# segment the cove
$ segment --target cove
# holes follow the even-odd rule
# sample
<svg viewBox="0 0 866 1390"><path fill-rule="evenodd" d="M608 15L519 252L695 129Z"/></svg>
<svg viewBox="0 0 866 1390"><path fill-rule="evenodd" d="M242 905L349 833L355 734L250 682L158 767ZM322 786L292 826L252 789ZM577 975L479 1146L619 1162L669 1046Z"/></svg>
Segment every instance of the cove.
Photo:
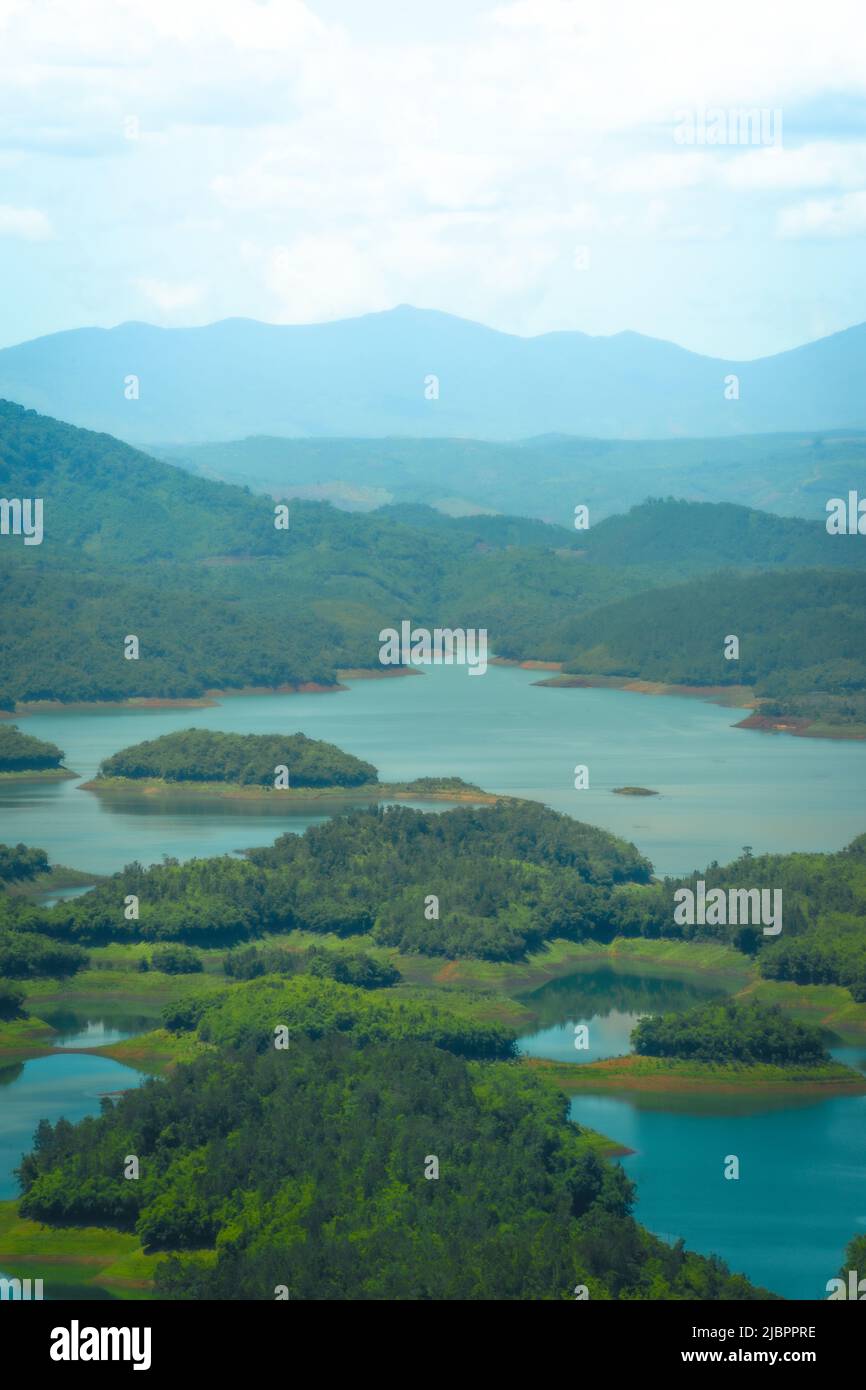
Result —
<svg viewBox="0 0 866 1390"><path fill-rule="evenodd" d="M34 1133L40 1120L46 1119L54 1123L63 1116L72 1123L99 1112L101 1096L139 1086L144 1079L141 1073L109 1058L75 1052L67 1049L0 1069L0 1201L21 1196L14 1172L24 1154L31 1150Z"/></svg>

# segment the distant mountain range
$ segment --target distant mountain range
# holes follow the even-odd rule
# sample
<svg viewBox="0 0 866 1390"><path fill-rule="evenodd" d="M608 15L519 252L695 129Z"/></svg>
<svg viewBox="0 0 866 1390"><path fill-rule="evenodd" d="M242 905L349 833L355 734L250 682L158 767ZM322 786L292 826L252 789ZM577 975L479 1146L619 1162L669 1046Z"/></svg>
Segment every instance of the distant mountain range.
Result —
<svg viewBox="0 0 866 1390"><path fill-rule="evenodd" d="M575 505L589 506L591 524L657 496L684 498L695 502L729 502L787 516L826 519L826 500L854 488L866 496L866 435L851 432L736 436L732 438L624 441L548 436L514 444L465 439L283 439L257 436L235 442L151 447L151 453L203 477L244 485L276 496L328 500L345 510L364 511L387 505L425 504L454 517L486 512L531 517L573 528Z"/></svg>
<svg viewBox="0 0 866 1390"><path fill-rule="evenodd" d="M503 442L552 433L625 440L866 429L866 325L860 325L790 351L746 363L708 358L670 343L627 332L604 338L563 331L525 339L439 312L403 307L325 324L290 326L234 318L199 328L159 328L133 321L112 329L84 328L51 335L0 351L0 395L89 428L106 431L137 444L225 441L255 434L288 437L464 437Z"/></svg>

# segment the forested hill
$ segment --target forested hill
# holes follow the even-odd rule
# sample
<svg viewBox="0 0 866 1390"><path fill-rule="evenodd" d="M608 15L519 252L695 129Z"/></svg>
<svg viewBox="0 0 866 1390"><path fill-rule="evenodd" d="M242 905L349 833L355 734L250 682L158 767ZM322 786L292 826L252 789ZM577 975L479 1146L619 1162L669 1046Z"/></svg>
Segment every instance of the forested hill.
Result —
<svg viewBox="0 0 866 1390"><path fill-rule="evenodd" d="M866 434L846 431L837 433L737 435L733 437L617 440L546 434L516 443L495 443L468 437L357 439L276 438L259 434L232 442L182 446L152 446L157 456L200 475L248 485L256 491L285 495L290 484L299 496L332 500L351 511L369 509L391 502L400 506L426 503L456 516L477 510L513 514L571 526L575 504L588 505L594 523L643 502L648 495L672 496L711 503L728 502L787 516L824 520L826 500L853 487L866 494Z"/></svg>
<svg viewBox="0 0 866 1390"><path fill-rule="evenodd" d="M361 1299L568 1300L581 1283L591 1298L754 1299L768 1296L715 1258L703 1258L651 1236L631 1216L635 1192L620 1166L602 1162L567 1116L567 1100L503 1054L494 1026L471 1023L416 1001L395 1002L331 982L305 978L285 984L272 979L233 987L224 1009L208 1020L217 1049L157 1082L149 1081L78 1125L40 1123L34 1152L21 1163L22 1215L44 1222L133 1229L147 1252L166 1252L155 1274L158 1297L270 1300L282 1289L293 1299ZM118 1153L141 1157L143 1181L126 1183L118 1173ZM279 1051L273 1045L275 1018L291 1024L291 1046Z"/></svg>
<svg viewBox="0 0 866 1390"><path fill-rule="evenodd" d="M266 553L275 547L273 506L243 488L209 483L146 455L111 436L80 429L0 399L0 494L9 497L40 497L44 499L44 540L40 550L62 551L129 564L137 560L196 558L221 554Z"/></svg>
<svg viewBox="0 0 866 1390"><path fill-rule="evenodd" d="M376 768L325 741L311 739L300 733L292 735L241 735L192 728L165 735L124 749L102 762L100 778L160 779L170 782L224 782L247 786L254 785L273 786L276 768L281 765L288 769L291 787L354 787L379 781Z"/></svg>
<svg viewBox="0 0 866 1390"><path fill-rule="evenodd" d="M866 549L858 537L829 536L820 523L779 518L733 506L653 501L582 531L514 517L486 516L451 519L429 509L396 507L354 516L321 502L290 502L287 528L278 527L274 501L225 484L192 477L105 436L82 431L6 403L0 406L0 489L6 496L44 499L43 543L26 547L18 535L0 537L0 644L10 655L0 676L0 709L38 700L82 701L197 697L214 688L334 686L339 668L380 669L378 633L406 619L431 629L440 626L486 628L491 650L503 657L567 662L578 671L693 683L758 683L760 692L813 719L831 705L837 721L855 719L840 697L863 695L862 576ZM770 572L682 587L677 580L721 568ZM741 637L742 660L720 666L721 641L730 632ZM126 660L125 637L138 637L139 657Z"/></svg>
<svg viewBox="0 0 866 1390"><path fill-rule="evenodd" d="M353 811L299 834L283 834L272 847L237 858L229 856L142 868L133 863L89 892L49 908L0 900L0 929L31 940L44 935L63 942L94 944L112 940L184 941L187 945L235 945L269 932L300 929L350 936L372 932L377 944L430 955L507 960L519 959L552 937L626 928L634 919L635 907L625 885L648 884L652 868L631 843L533 803L524 802L423 813L404 806ZM140 917L134 924L124 919L123 904L130 893L141 899ZM425 916L425 902L432 893L438 900L437 917Z"/></svg>
<svg viewBox="0 0 866 1390"><path fill-rule="evenodd" d="M580 549L587 559L599 565L677 568L684 574L728 568L823 567L866 570L866 545L859 546L854 538L829 535L824 522L782 517L730 503L706 503L656 498L630 509L627 514L608 517L582 534Z"/></svg>
<svg viewBox="0 0 866 1390"><path fill-rule="evenodd" d="M866 575L807 570L751 575L717 574L668 588L646 592L599 608L562 626L557 635L557 650L568 651L566 670L690 685L749 685L781 711L843 722L866 722ZM739 637L739 658L724 657L727 636Z"/></svg>
<svg viewBox="0 0 866 1390"><path fill-rule="evenodd" d="M782 517L740 506L655 499L597 523L590 512L589 530L575 531L571 511L558 526L520 516L486 515L448 517L428 506L387 506L370 513L350 514L323 502L297 501L290 505L287 529L276 527L274 499L252 494L247 488L197 477L132 448L111 436L83 430L0 400L0 491L6 497L41 497L44 502L44 541L29 548L4 537L3 558L35 561L65 555L131 566L134 561L248 561L270 557L283 560L298 550L324 553L339 578L340 562L374 551L387 579L417 575L422 566L435 577L471 553L509 548L558 552L575 550L598 567L646 566L660 583L681 569L790 566L866 567L863 548L827 534L822 523ZM291 467L284 474L285 496L291 497Z"/></svg>
<svg viewBox="0 0 866 1390"><path fill-rule="evenodd" d="M0 974L18 976L32 971L32 957L47 949L69 951L113 941L183 942L190 947L232 946L292 929L350 937L369 935L377 947L394 948L402 954L512 961L538 951L551 939L606 942L618 936L725 942L757 961L764 978L844 986L858 1002L866 1000L866 834L838 853L753 856L750 849L729 865L712 864L684 879L652 880L651 864L628 842L528 801L425 813L402 806L351 811L240 858L231 856L143 867L134 863L80 896L49 907L0 894ZM701 895L700 881L708 892L753 886L779 889L783 931L768 937L756 922L688 923L677 919L678 892L685 886ZM45 853L21 846L0 848L0 880L13 881L46 871ZM140 899L140 917L133 923L124 918L124 904L131 893ZM425 912L431 893L436 899L436 917Z"/></svg>

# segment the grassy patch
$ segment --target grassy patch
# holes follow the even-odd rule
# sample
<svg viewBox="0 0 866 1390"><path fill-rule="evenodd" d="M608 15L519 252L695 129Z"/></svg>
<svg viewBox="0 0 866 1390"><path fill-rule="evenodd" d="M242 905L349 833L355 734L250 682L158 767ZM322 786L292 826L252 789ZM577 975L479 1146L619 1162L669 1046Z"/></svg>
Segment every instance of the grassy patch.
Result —
<svg viewBox="0 0 866 1390"><path fill-rule="evenodd" d="M89 1050L93 1053L111 1058L119 1062L149 1074L161 1075L179 1063L190 1061L210 1049L208 1044L201 1042L194 1033L172 1033L159 1028L132 1038Z"/></svg>
<svg viewBox="0 0 866 1390"><path fill-rule="evenodd" d="M42 1278L46 1283L84 1285L105 1288L122 1297L143 1297L151 1290L154 1266L164 1255L145 1255L136 1236L107 1228L89 1227L53 1227L19 1217L17 1201L0 1202L0 1268L11 1277Z"/></svg>
<svg viewBox="0 0 866 1390"><path fill-rule="evenodd" d="M866 1003L859 1004L854 1001L846 988L832 984L816 985L801 985L794 982L758 979L749 984L737 997L742 999L754 998L765 1004L777 1004L798 1021L815 1024L828 1029L847 1041L862 1042L866 1036Z"/></svg>
<svg viewBox="0 0 866 1390"><path fill-rule="evenodd" d="M564 1063L526 1057L523 1063L554 1081L568 1092L641 1091L688 1094L757 1092L784 1095L866 1094L866 1076L837 1062L811 1067L784 1067L767 1064L709 1063L674 1059L630 1055L588 1063Z"/></svg>
<svg viewBox="0 0 866 1390"><path fill-rule="evenodd" d="M554 939L541 951L515 963L471 959L445 960L441 957L391 955L391 959L408 982L438 987L521 992L601 963L639 969L643 973L694 972L697 977L712 973L736 986L743 987L755 976L755 967L740 953L727 945L638 938L616 938L611 943L579 942Z"/></svg>
<svg viewBox="0 0 866 1390"><path fill-rule="evenodd" d="M0 1061L6 1064L22 1061L51 1050L55 1030L42 1019L32 1016L19 1019L0 1021Z"/></svg>

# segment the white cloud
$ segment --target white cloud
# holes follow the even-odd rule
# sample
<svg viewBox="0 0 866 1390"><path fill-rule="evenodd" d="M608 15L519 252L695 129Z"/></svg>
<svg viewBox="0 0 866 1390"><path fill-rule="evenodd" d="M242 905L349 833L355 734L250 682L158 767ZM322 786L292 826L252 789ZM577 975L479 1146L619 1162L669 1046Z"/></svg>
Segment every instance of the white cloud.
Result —
<svg viewBox="0 0 866 1390"><path fill-rule="evenodd" d="M806 201L794 207L782 210L779 217L779 228L781 236L796 238L819 237L853 237L866 235L866 192L860 191L829 199Z"/></svg>
<svg viewBox="0 0 866 1390"><path fill-rule="evenodd" d="M51 223L44 213L36 209L15 207L7 205L0 205L0 235L16 237L28 241L43 241L51 239L54 234Z"/></svg>
<svg viewBox="0 0 866 1390"><path fill-rule="evenodd" d="M180 310L190 308L201 302L205 294L204 286L193 283L175 283L146 278L140 278L135 281L137 287L153 305L157 307L163 314L170 315Z"/></svg>
<svg viewBox="0 0 866 1390"><path fill-rule="evenodd" d="M4 197L18 208L15 235L47 238L57 226L58 284L80 281L81 247L94 260L93 289L81 316L127 317L141 295L162 315L216 317L237 313L301 320L380 308L403 301L435 305L524 331L558 302L560 267L573 265L576 244L593 244L592 273L579 277L582 313L605 268L611 279L598 298L612 304L642 239L650 267L653 245L725 240L731 228L747 236L842 235L827 228L856 223L856 204L844 200L866 186L866 144L825 138L785 149L680 148L672 140L678 112L711 108L820 109L826 95L866 94L866 29L859 0L823 0L819 16L810 0L727 0L722 8L687 0L537 0L469 5L458 27L405 12L394 32L370 22L358 0L309 0L0 0L0 165L4 165ZM798 191L826 195L826 202L778 211ZM141 138L124 139L124 121L136 116Z"/></svg>

